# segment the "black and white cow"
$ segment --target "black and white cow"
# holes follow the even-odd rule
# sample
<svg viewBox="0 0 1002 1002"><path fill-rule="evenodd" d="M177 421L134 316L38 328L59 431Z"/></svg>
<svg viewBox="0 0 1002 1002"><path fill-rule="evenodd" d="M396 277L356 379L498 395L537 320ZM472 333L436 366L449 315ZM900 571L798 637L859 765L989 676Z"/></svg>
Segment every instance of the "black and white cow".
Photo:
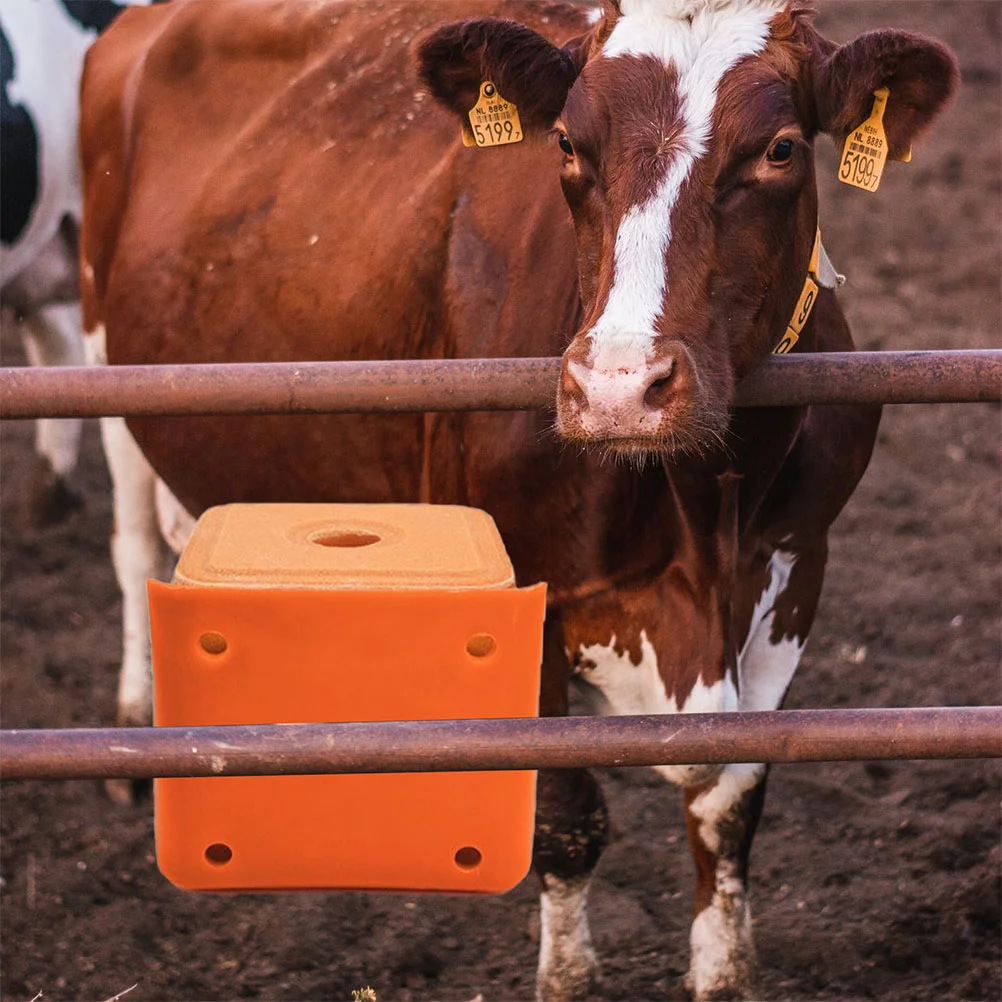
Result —
<svg viewBox="0 0 1002 1002"><path fill-rule="evenodd" d="M27 357L32 365L79 365L84 363L80 321L77 242L82 199L77 144L79 83L84 54L95 37L130 3L145 3L149 0L0 0L0 260L0 298L7 314L19 320ZM39 458L32 489L31 516L39 524L58 521L81 503L66 483L77 461L81 426L79 419L39 420L35 447Z"/></svg>

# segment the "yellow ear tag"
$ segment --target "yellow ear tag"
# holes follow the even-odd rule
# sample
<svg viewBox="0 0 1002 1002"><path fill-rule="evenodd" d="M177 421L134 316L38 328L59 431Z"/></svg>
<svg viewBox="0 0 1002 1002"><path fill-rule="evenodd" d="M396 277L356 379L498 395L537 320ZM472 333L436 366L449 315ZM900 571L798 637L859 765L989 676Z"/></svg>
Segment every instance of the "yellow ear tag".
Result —
<svg viewBox="0 0 1002 1002"><path fill-rule="evenodd" d="M870 192L877 191L887 157L888 146L883 126L883 118L890 89L885 86L874 91L874 103L869 118L849 133L844 145L838 177L843 182ZM903 159L907 162L910 157L910 151Z"/></svg>
<svg viewBox="0 0 1002 1002"><path fill-rule="evenodd" d="M481 85L479 99L474 107L469 113L469 128L463 123L463 142L465 146L491 147L520 142L524 138L516 106L502 98L492 81L484 81Z"/></svg>

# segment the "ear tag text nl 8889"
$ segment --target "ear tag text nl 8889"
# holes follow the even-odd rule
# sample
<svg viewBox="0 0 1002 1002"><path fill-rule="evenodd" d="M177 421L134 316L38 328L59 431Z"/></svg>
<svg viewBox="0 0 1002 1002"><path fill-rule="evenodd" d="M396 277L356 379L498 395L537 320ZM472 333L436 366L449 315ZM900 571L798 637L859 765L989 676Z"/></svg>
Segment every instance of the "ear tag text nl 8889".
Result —
<svg viewBox="0 0 1002 1002"><path fill-rule="evenodd" d="M498 146L520 142L524 138L516 106L502 98L492 81L484 81L481 85L478 101L468 114L469 126L463 121L462 137L464 145L483 147Z"/></svg>
<svg viewBox="0 0 1002 1002"><path fill-rule="evenodd" d="M844 145L838 176L841 182L875 193L879 185L888 154L888 146L883 124L883 118L889 94L889 88L885 86L874 91L874 102L870 116L848 134ZM903 159L910 160L910 151Z"/></svg>

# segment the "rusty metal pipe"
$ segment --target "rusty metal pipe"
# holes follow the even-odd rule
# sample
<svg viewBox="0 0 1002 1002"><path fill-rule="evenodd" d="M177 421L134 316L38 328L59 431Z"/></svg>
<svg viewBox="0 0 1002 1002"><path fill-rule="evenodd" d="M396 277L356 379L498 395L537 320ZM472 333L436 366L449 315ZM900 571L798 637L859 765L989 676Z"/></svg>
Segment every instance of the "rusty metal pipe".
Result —
<svg viewBox="0 0 1002 1002"><path fill-rule="evenodd" d="M285 363L239 363L181 366L128 366L0 369L0 418L262 414L548 409L554 406L560 362L559 358L525 358ZM996 401L1002 399L1002 350L970 351L867 352L771 357L739 385L736 403L740 406L779 406L812 403L896 403Z"/></svg>
<svg viewBox="0 0 1002 1002"><path fill-rule="evenodd" d="M1002 350L960 350L950 351L843 352L796 356L773 356L738 385L738 406L782 406L833 403L888 404L918 403L983 402L1002 400Z"/></svg>
<svg viewBox="0 0 1002 1002"><path fill-rule="evenodd" d="M8 730L0 732L0 779L65 779L494 770L699 763L1002 757L1002 706L951 708L814 710L651 716L506 719L63 730Z"/></svg>

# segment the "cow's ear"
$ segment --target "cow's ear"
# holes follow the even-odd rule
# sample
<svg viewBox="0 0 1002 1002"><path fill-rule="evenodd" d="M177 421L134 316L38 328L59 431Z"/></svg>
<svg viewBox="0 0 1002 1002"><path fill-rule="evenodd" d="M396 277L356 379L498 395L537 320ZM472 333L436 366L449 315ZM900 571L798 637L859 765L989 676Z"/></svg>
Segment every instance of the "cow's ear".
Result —
<svg viewBox="0 0 1002 1002"><path fill-rule="evenodd" d="M459 116L465 116L477 102L482 81L491 80L502 97L517 107L521 123L526 132L549 129L562 111L568 93L576 78L588 47L586 35L574 40L563 48L557 47L533 30L515 21L495 18L486 18L458 22L441 27L422 42L418 50L419 74L435 98Z"/></svg>
<svg viewBox="0 0 1002 1002"><path fill-rule="evenodd" d="M903 31L880 30L867 33L842 46L823 43L813 47L812 62L815 102L820 129L841 143L847 134L868 118L872 110L875 90L886 85L890 91L883 122L891 158L906 155L914 139L923 132L952 96L960 82L956 59L948 48L936 40Z"/></svg>

